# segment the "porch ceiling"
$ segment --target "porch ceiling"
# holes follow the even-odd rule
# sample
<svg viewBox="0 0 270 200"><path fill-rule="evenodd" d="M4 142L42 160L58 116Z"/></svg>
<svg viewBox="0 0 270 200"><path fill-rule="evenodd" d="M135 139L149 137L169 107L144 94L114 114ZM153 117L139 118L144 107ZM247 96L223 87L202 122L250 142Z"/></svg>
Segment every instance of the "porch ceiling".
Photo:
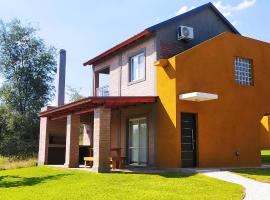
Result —
<svg viewBox="0 0 270 200"><path fill-rule="evenodd" d="M60 107L54 108L51 109L46 111L40 112L39 116L42 117L48 117L52 119L56 119L59 118L64 117L70 114L85 115L85 114L93 112L95 107L96 108L102 106L104 106L108 108L118 108L133 105L148 103L152 103L156 101L158 97L154 96L122 96L118 97L90 97L71 103L65 105Z"/></svg>

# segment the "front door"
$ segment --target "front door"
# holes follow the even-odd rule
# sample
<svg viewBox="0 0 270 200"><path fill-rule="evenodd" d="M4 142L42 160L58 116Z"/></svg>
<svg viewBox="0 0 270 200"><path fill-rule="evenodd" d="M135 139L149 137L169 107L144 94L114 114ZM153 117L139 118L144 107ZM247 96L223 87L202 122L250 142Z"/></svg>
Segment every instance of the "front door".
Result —
<svg viewBox="0 0 270 200"><path fill-rule="evenodd" d="M182 167L196 167L196 158L197 154L196 149L196 114L190 113L181 113L181 153Z"/></svg>
<svg viewBox="0 0 270 200"><path fill-rule="evenodd" d="M129 164L131 165L142 166L146 166L148 161L148 135L146 118L138 118L136 119L130 119L129 122L129 148L128 146L129 152Z"/></svg>

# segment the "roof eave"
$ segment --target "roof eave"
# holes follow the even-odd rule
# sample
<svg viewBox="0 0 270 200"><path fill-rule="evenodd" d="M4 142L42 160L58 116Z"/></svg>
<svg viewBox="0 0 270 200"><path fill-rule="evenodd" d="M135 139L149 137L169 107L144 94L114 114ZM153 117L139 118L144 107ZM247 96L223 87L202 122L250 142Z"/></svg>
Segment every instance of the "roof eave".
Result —
<svg viewBox="0 0 270 200"><path fill-rule="evenodd" d="M137 34L115 46L106 51L99 55L87 61L88 62L83 63L83 66L91 65L98 61L99 60L121 49L137 41L138 40L143 38L152 35L152 32L148 30L145 30Z"/></svg>

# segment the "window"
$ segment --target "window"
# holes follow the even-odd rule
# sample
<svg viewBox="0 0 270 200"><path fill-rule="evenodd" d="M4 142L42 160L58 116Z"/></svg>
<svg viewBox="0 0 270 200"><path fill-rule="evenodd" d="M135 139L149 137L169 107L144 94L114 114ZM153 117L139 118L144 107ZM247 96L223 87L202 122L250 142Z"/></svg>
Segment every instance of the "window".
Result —
<svg viewBox="0 0 270 200"><path fill-rule="evenodd" d="M146 118L139 118L135 119L130 119L129 122L129 164L132 165L147 165L148 159L148 135L147 122Z"/></svg>
<svg viewBox="0 0 270 200"><path fill-rule="evenodd" d="M244 85L248 86L253 85L253 79L252 64L252 60L247 59L238 57L236 57L234 62L235 68L235 79L236 83L243 85Z"/></svg>
<svg viewBox="0 0 270 200"><path fill-rule="evenodd" d="M140 53L134 56L130 57L129 64L129 82L131 82L139 80L143 80L145 77L145 57L144 52L142 53Z"/></svg>

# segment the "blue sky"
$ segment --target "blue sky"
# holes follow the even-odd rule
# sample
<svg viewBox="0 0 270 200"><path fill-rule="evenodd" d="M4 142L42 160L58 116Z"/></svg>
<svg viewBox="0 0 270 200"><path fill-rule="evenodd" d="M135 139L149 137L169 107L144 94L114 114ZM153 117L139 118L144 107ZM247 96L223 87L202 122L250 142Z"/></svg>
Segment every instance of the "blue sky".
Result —
<svg viewBox="0 0 270 200"><path fill-rule="evenodd" d="M24 22L30 22L35 26L40 28L39 35L46 40L47 44L53 45L58 49L63 48L67 50L67 67L66 84L76 88L81 88L81 93L86 96L90 96L92 93L91 67L82 67L82 63L124 40L150 26L193 8L208 2L203 0L138 0L134 1L128 0L75 0L0 0L0 18L6 22L14 18L20 19ZM270 31L268 19L270 19L270 0L218 0L212 2L243 35L265 41L270 42Z"/></svg>

